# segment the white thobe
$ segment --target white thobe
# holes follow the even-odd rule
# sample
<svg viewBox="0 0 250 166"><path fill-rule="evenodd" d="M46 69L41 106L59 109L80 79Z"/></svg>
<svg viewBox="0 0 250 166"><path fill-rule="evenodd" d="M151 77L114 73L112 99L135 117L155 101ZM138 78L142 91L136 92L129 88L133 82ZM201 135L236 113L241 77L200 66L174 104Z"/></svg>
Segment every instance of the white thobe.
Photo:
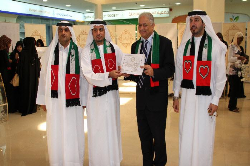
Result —
<svg viewBox="0 0 250 166"><path fill-rule="evenodd" d="M210 87L212 92L212 96L195 95L196 89L185 89L180 87L183 76L182 72L183 70L183 51L186 44L179 46L178 53L176 59L176 71L174 83L174 96L179 96L179 92L181 88L182 93L181 98L180 115L179 128L179 166L212 166L213 156L214 141L216 120L216 116L209 116L208 110L210 103L218 106L219 99L223 91L226 79L225 58L225 52L223 52L218 43L216 44L213 40L212 47L212 61L211 78ZM194 64L193 79L194 87L196 87L196 68L198 52L201 37L195 39L195 59Z"/></svg>
<svg viewBox="0 0 250 166"><path fill-rule="evenodd" d="M83 166L84 154L84 110L82 106L86 106L87 82L82 73L80 75L80 98L81 106L68 107L66 109L65 84L66 66L69 48L69 46L65 48L59 44L59 61L58 84L58 98L51 98L51 106L48 106L45 99L45 90L46 92L45 83L46 85L45 79L47 78L44 73L41 72L39 83L38 93L37 98L37 104L42 105L46 105L47 111L47 118L46 122L47 138L48 149L50 165L53 166ZM80 50L79 52L79 58L80 56ZM46 63L41 65L47 65Z"/></svg>
<svg viewBox="0 0 250 166"><path fill-rule="evenodd" d="M93 97L93 85L102 87L112 85L112 78L108 78L109 72L106 72L103 49L103 45L98 46L104 70L104 73L96 73L96 74L92 71L91 56L89 47L85 47L82 53L82 59L81 64L84 75L89 83L88 95L87 104L88 140L89 158L89 166L119 166L122 159L121 137L120 124L120 101L119 94L118 90L109 91L105 94L97 97ZM119 65L120 67L121 59L123 54L118 46L114 45L116 57L116 70Z"/></svg>

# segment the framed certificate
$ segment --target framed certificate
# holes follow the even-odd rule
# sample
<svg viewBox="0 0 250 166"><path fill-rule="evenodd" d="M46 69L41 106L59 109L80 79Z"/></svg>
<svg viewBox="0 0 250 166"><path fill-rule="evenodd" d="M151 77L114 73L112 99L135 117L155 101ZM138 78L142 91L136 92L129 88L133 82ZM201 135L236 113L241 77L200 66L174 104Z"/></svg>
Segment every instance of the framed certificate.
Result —
<svg viewBox="0 0 250 166"><path fill-rule="evenodd" d="M145 59L145 55L143 54L125 54L122 59L121 66L121 71L122 73L138 75L142 75L143 70L144 69L139 66L144 66Z"/></svg>

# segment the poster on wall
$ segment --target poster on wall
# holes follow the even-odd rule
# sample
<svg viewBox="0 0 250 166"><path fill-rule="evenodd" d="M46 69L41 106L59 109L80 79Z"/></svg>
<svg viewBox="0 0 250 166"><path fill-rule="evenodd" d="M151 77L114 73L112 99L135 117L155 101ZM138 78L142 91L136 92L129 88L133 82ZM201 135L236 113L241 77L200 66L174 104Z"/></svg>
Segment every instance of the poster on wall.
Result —
<svg viewBox="0 0 250 166"><path fill-rule="evenodd" d="M5 35L11 39L12 40L10 50L9 48L9 52L12 52L14 50L16 43L16 42L20 40L19 25L18 23L7 23L1 22L0 25L0 36Z"/></svg>
<svg viewBox="0 0 250 166"><path fill-rule="evenodd" d="M36 40L41 39L46 47L46 25L44 24L29 24L25 23L24 25L25 29L25 37L34 37L35 39Z"/></svg>
<svg viewBox="0 0 250 166"><path fill-rule="evenodd" d="M214 33L218 33L218 32L222 33L222 25L223 23L218 22L216 23L212 23L214 31L216 32Z"/></svg>
<svg viewBox="0 0 250 166"><path fill-rule="evenodd" d="M161 24L157 24L155 25L155 29L158 34L167 38L171 40L172 41L172 45L174 53L175 56L177 49L177 23L163 23Z"/></svg>
<svg viewBox="0 0 250 166"><path fill-rule="evenodd" d="M107 25L108 30L110 34L112 42L115 44L117 44L116 39L116 25Z"/></svg>
<svg viewBox="0 0 250 166"><path fill-rule="evenodd" d="M52 32L53 38L55 35L57 26L56 25L52 25Z"/></svg>
<svg viewBox="0 0 250 166"><path fill-rule="evenodd" d="M135 25L116 25L116 29L117 45L119 46L123 53L125 53L129 54L131 51L131 46L135 41Z"/></svg>
<svg viewBox="0 0 250 166"><path fill-rule="evenodd" d="M178 40L177 38L178 42L178 48L180 44L184 33L185 31L186 23L178 23Z"/></svg>
<svg viewBox="0 0 250 166"><path fill-rule="evenodd" d="M248 22L250 21L250 17L246 14L234 13L225 13L225 23L231 23L236 22L234 23L239 22L237 23L242 22Z"/></svg>
<svg viewBox="0 0 250 166"><path fill-rule="evenodd" d="M250 55L250 22L248 22L247 25L247 46L246 53L249 57Z"/></svg>
<svg viewBox="0 0 250 166"><path fill-rule="evenodd" d="M245 36L246 32L246 23L223 23L223 28L222 32L224 40L228 43L229 46L232 41L234 36L237 32L242 32ZM241 45L243 46L242 44L245 43L245 37L243 40Z"/></svg>
<svg viewBox="0 0 250 166"><path fill-rule="evenodd" d="M73 27L75 34L77 42L77 45L81 47L82 49L85 45L87 40L87 38L89 32L90 26L88 25L74 25Z"/></svg>

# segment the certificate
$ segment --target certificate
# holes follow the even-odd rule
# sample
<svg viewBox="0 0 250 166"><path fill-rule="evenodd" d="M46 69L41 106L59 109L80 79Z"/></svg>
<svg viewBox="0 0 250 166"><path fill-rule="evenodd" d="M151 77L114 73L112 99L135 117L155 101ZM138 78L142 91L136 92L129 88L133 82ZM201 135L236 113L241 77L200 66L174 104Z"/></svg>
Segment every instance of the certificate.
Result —
<svg viewBox="0 0 250 166"><path fill-rule="evenodd" d="M144 66L145 59L145 55L143 54L126 54L122 57L121 68L121 73L124 73L138 75L142 75L143 70L144 69L139 66Z"/></svg>

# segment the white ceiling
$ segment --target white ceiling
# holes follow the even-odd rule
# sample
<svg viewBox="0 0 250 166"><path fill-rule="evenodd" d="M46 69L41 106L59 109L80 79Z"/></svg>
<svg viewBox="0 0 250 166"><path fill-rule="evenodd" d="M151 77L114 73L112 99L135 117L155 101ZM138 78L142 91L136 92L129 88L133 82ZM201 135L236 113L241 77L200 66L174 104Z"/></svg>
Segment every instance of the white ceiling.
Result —
<svg viewBox="0 0 250 166"><path fill-rule="evenodd" d="M181 5L191 5L193 4L193 0L137 0L139 1L133 0L102 0L103 1L108 4L102 4L103 11L121 10L132 9L148 8L163 7L171 7L175 6L176 1L181 3ZM95 6L94 1L100 2L101 0L52 0L47 0L47 2L43 2L43 0L14 0L20 2L33 4L61 9L83 13L87 13L86 10L90 10L90 12L94 12ZM243 2L240 0L225 0L226 4L231 3L250 3L250 0L247 1L249 2ZM71 7L66 7L67 3L71 5ZM140 5L145 5L144 7L140 7ZM116 9L112 9L112 7L116 7Z"/></svg>

